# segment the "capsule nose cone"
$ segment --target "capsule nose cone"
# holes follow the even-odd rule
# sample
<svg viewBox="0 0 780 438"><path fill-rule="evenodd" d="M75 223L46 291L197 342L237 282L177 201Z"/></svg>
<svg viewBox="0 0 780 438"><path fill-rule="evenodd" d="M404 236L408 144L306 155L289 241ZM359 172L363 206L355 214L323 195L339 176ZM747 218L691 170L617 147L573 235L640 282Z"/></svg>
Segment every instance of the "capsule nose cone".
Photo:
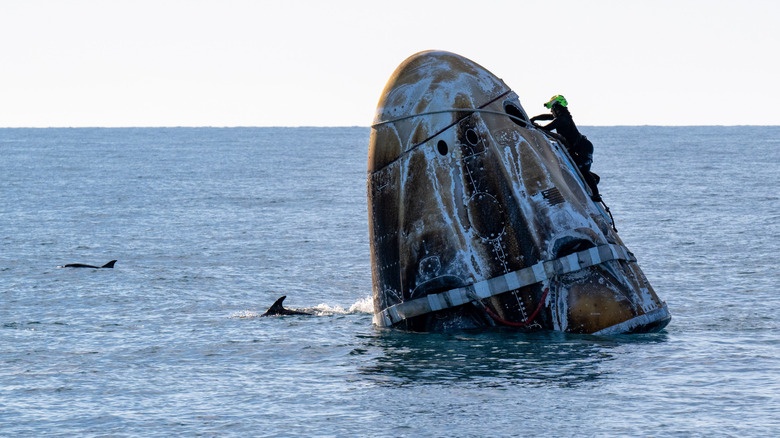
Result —
<svg viewBox="0 0 780 438"><path fill-rule="evenodd" d="M433 108L472 108L485 103L509 90L503 81L473 61L450 52L433 50L416 53L401 63L387 82L377 106L374 123L380 123L395 119L422 114Z"/></svg>
<svg viewBox="0 0 780 438"><path fill-rule="evenodd" d="M425 51L413 55L400 64L387 82L377 105L369 148L368 171L371 173L382 168L416 145L457 122L466 113L459 111L479 108L511 91L503 81L475 62L453 53L442 51Z"/></svg>

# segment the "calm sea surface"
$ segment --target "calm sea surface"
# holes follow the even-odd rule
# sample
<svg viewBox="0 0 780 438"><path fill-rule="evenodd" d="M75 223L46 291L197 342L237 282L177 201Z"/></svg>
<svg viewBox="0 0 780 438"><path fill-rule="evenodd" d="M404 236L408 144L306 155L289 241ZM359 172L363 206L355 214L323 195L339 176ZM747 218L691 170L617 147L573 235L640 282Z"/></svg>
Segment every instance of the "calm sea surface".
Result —
<svg viewBox="0 0 780 438"><path fill-rule="evenodd" d="M0 436L609 436L778 436L780 423L780 127L584 127L596 148L594 170L602 176L601 193L613 212L619 233L674 316L666 330L659 334L615 337L572 336L552 333L520 334L507 330L445 334L412 334L372 327L366 197L367 128L0 129ZM310 309L316 316L257 318L280 295L287 295L287 307ZM103 264L117 258L116 269L57 269L65 263Z"/></svg>

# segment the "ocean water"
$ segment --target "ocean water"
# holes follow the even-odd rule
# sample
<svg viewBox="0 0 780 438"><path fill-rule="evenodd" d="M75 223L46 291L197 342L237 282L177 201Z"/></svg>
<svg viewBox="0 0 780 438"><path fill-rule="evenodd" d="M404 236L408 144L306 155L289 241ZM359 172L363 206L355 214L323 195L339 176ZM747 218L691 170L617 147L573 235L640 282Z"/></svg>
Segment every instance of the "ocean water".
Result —
<svg viewBox="0 0 780 438"><path fill-rule="evenodd" d="M600 188L623 239L674 317L661 334L603 337L547 333L521 334L508 329L442 334L417 334L373 328L365 187L368 128L0 129L0 436L774 436L780 434L780 127L582 127L596 147L594 170L602 176ZM287 307L311 310L313 316L258 318L275 299L287 294ZM58 269L65 263L101 264L117 258L115 269Z"/></svg>

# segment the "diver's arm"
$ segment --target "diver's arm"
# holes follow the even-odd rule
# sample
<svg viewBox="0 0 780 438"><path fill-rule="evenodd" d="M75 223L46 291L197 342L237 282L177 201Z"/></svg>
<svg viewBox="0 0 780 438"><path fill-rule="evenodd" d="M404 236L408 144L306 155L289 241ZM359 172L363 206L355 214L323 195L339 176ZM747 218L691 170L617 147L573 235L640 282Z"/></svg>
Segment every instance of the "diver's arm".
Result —
<svg viewBox="0 0 780 438"><path fill-rule="evenodd" d="M542 129L549 132L557 129L560 123L559 119L553 118L553 121L548 124L543 126L537 125L535 125Z"/></svg>
<svg viewBox="0 0 780 438"><path fill-rule="evenodd" d="M554 116L552 114L544 113L546 114L541 114L533 117L529 120L532 122L536 122L538 120L554 120Z"/></svg>

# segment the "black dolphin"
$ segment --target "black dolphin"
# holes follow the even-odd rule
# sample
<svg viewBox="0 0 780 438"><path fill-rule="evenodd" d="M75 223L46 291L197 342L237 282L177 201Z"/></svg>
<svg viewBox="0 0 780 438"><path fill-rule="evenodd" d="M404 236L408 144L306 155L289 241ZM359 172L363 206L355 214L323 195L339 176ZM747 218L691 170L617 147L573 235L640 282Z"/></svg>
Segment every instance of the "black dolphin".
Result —
<svg viewBox="0 0 780 438"><path fill-rule="evenodd" d="M115 263L118 260L113 260L109 262L102 266L97 266L77 263L71 264L67 264L60 267L62 268L93 268L97 269L104 268L113 268Z"/></svg>
<svg viewBox="0 0 780 438"><path fill-rule="evenodd" d="M287 296L281 296L263 315L262 313L261 317L283 315L312 315L309 313L287 309L283 307L283 302Z"/></svg>

